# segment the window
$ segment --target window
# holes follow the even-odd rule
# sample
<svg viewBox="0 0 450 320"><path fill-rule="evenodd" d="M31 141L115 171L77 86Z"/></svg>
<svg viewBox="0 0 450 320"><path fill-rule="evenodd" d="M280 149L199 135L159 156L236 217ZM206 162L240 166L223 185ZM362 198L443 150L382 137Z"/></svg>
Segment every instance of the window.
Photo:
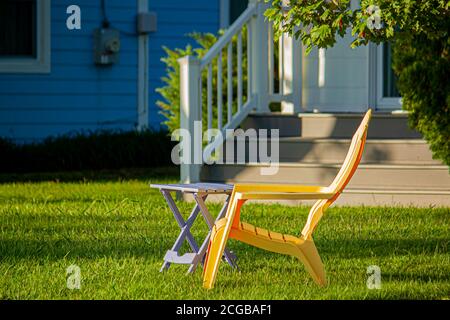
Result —
<svg viewBox="0 0 450 320"><path fill-rule="evenodd" d="M5 73L46 73L50 72L50 0L2 0L0 3L0 72Z"/></svg>
<svg viewBox="0 0 450 320"><path fill-rule="evenodd" d="M229 17L230 25L243 13L248 6L248 1L242 0L230 0L230 6Z"/></svg>
<svg viewBox="0 0 450 320"><path fill-rule="evenodd" d="M390 110L395 109L401 109L401 98L398 90L396 84L397 78L392 69L392 49L390 43L384 43L378 46L377 53L377 77L378 81L377 86L377 109L386 109Z"/></svg>
<svg viewBox="0 0 450 320"><path fill-rule="evenodd" d="M221 6L220 10L221 14L220 20L220 28L226 28L232 24L245 10L248 6L248 0L220 0L220 6Z"/></svg>
<svg viewBox="0 0 450 320"><path fill-rule="evenodd" d="M35 26L36 10L36 1L29 1L21 0L13 1L12 0L0 2L0 57L36 57L36 30Z"/></svg>
<svg viewBox="0 0 450 320"><path fill-rule="evenodd" d="M382 46L383 54L382 52L383 63L383 67L382 65L383 71L383 97L391 98L400 97L400 95L396 86L397 78L393 71L392 66L391 68L392 62L392 49L390 44L387 43Z"/></svg>

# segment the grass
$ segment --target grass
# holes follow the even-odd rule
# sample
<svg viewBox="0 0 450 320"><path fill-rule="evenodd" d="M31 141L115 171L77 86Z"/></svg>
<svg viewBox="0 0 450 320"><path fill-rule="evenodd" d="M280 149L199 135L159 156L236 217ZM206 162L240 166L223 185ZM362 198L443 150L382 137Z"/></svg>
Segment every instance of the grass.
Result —
<svg viewBox="0 0 450 320"><path fill-rule="evenodd" d="M450 295L450 257L449 250L450 208L431 208L427 209L407 208L360 207L356 208L336 207L329 209L316 230L315 239L326 269L329 283L324 289L315 285L300 263L291 257L274 254L231 240L228 246L237 254L241 272L233 272L226 263L222 263L215 289L208 292L201 287L201 268L193 275L185 275L186 266L174 265L165 273L158 273L166 250L170 248L179 230L161 195L156 191L148 188L148 182L175 182L175 176L164 177L148 175L145 179L115 179L108 173L104 179L75 181L77 176L50 182L42 177L39 182L5 182L0 185L0 299L448 299ZM242 211L243 219L257 225L284 233L297 234L306 220L308 208L277 205L247 204ZM382 286L380 290L369 290L366 285L367 267L375 264L381 268ZM68 290L66 270L71 264L81 267L81 290ZM200 218L194 226L193 234L200 242L206 231L206 225ZM187 212L192 204L180 202L180 207ZM212 204L211 211L217 213L220 205Z"/></svg>

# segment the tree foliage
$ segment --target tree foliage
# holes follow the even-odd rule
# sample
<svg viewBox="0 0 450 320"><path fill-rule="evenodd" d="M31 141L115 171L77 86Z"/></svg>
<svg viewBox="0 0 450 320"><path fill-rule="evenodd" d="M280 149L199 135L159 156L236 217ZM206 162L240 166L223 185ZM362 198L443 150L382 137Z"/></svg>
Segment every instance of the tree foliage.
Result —
<svg viewBox="0 0 450 320"><path fill-rule="evenodd" d="M352 8L350 0L291 0L289 9L282 6L283 0L272 0L272 7L265 12L266 17L273 22L276 30L289 33L300 39L309 51L314 46L322 48L327 48L335 45L337 36L344 37L350 28L353 38L352 47L366 44L370 41L377 43L393 40L397 32L404 32L411 33L417 36L424 35L431 37L439 37L443 34L448 34L447 21L450 17L450 1L440 0L360 0L358 8Z"/></svg>
<svg viewBox="0 0 450 320"><path fill-rule="evenodd" d="M265 12L266 17L273 22L278 32L286 32L300 39L308 52L314 47L325 48L333 47L339 37L343 37L350 32L353 38L351 46L356 47L372 42L376 43L391 42L394 50L393 68L398 78L397 86L402 96L403 108L409 112L409 125L421 133L429 144L434 156L450 166L450 87L448 78L450 74L449 38L450 24L450 1L442 0L357 0L358 6L352 6L350 0L291 0L289 8L284 8L281 0L265 0L272 3L272 7Z"/></svg>

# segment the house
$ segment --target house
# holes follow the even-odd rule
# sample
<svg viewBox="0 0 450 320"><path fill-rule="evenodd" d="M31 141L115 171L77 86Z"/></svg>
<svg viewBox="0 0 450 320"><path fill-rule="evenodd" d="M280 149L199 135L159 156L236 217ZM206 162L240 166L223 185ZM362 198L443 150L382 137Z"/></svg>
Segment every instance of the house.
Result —
<svg viewBox="0 0 450 320"><path fill-rule="evenodd" d="M103 129L114 129L131 130L144 127L159 128L163 120L155 103L160 97L154 90L162 85L160 78L165 74L165 66L160 60L164 55L163 46L173 48L186 46L191 40L186 34L194 31L215 33L220 27L220 1L189 0L134 0L130 1L114 0L26 0L20 1L6 0L0 2L0 137L6 137L18 142L27 142L39 140L49 136ZM111 64L99 64L94 62L94 29L102 28L105 18L109 23L109 28L118 31L119 49L117 60ZM138 33L137 16L142 12L150 13L147 17L156 29ZM79 13L79 26L73 27L72 15Z"/></svg>
<svg viewBox="0 0 450 320"><path fill-rule="evenodd" d="M353 134L367 108L373 108L374 114L369 129L365 152L358 170L338 202L339 204L442 206L450 206L450 177L448 167L433 158L428 146L419 133L407 128L407 114L401 110L401 99L395 86L395 78L391 66L391 49L388 44L374 45L350 49L350 37L339 40L333 48L314 50L308 56L299 42L285 34L276 40L272 25L265 20L263 13L270 4L255 0L250 0L248 7L202 59L188 57L181 59L181 127L195 133L196 122L201 120L205 129L218 129L228 143L222 144L219 139L213 139L201 150L197 147L201 142L190 144L191 163L181 162L181 180L187 182L195 181L257 183L295 183L311 185L329 185L337 173L345 157ZM262 173L262 169L273 166L273 162L264 162L259 153L257 161L249 159L250 151L240 162L232 150L231 157L226 146L236 142L229 132L239 127L245 129L279 129L279 138L269 137L270 144L277 138L279 151L278 170L269 175ZM250 135L245 137L248 152L252 142L264 139ZM237 64L237 74L230 73L228 65ZM271 109L272 104L279 104L281 109L278 113ZM211 161L218 150L223 152L217 161ZM216 76L224 79L212 88ZM247 69L241 62L248 60ZM193 160L203 158L203 164ZM358 1L353 1L352 6L358 5ZM212 119L216 113L219 119Z"/></svg>
<svg viewBox="0 0 450 320"><path fill-rule="evenodd" d="M184 47L190 40L185 34L195 31L216 33L220 27L229 29L203 59L184 58L180 61L182 77L181 100L182 127L192 132L196 121L201 120L211 129L213 109L219 113L222 120L216 129L254 128L279 129L280 168L275 176L262 176L257 172L265 163L181 164L181 181L282 182L325 185L334 177L344 157L351 135L365 110L370 107L375 110L363 161L343 196L338 199L341 204L379 204L450 205L450 178L447 167L433 159L425 141L407 126L407 114L401 111L401 100L395 87L395 77L390 69L390 45L371 45L355 49L349 47L350 37L339 40L335 47L325 50L314 50L307 56L300 43L285 35L278 39L274 39L272 26L264 18L263 13L268 4L258 0L140 0L130 1L108 0L35 0L0 2L0 136L23 142L33 141L54 135L102 129L126 129L159 128L163 120L156 105L159 96L154 90L162 85L161 78L165 74L164 64L159 60L164 56L163 45L171 48ZM210 66L220 56L237 64L237 87L217 88L228 99L219 99L212 94L212 77L222 78L227 83L232 80L224 65L217 75ZM222 146L213 144L204 149L207 156ZM206 104L200 104L201 85L207 93ZM274 112L268 108L274 103L280 105L280 112ZM201 109L208 110L208 118L202 119ZM202 73L209 76L205 84L200 81ZM242 63L244 56L249 63L245 71ZM233 38L237 46L230 45Z"/></svg>

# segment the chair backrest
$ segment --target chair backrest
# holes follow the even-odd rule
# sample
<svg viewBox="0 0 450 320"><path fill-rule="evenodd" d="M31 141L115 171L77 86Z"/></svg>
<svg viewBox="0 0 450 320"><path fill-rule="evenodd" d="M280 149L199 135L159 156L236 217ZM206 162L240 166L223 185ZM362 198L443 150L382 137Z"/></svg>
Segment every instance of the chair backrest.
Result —
<svg viewBox="0 0 450 320"><path fill-rule="evenodd" d="M328 188L335 195L330 199L318 200L312 207L309 213L307 221L301 233L302 237L306 238L310 238L322 216L324 212L339 196L352 177L358 166L362 156L366 139L368 129L368 125L371 117L372 111L370 108L365 115L361 123L353 137L346 157L340 170L335 178Z"/></svg>
<svg viewBox="0 0 450 320"><path fill-rule="evenodd" d="M371 117L372 111L370 108L366 113L360 125L357 130L353 136L347 155L342 165L340 170L330 186L331 190L336 193L341 193L351 179L359 164L363 153L364 148L367 135L368 127L369 122Z"/></svg>

